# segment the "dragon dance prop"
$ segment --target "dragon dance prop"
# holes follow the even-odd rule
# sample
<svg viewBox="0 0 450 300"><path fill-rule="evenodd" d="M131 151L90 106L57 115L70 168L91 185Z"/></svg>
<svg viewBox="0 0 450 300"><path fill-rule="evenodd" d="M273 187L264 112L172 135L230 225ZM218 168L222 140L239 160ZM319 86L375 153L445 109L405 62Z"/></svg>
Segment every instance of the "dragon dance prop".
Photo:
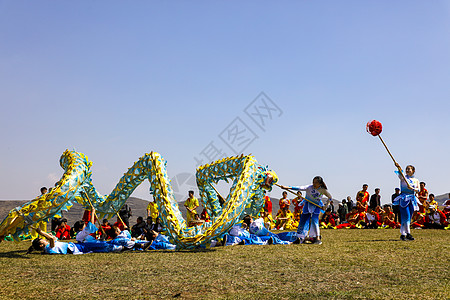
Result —
<svg viewBox="0 0 450 300"><path fill-rule="evenodd" d="M323 209L323 207L318 204L317 203L306 198L295 192L290 189L285 189L289 192L295 195L299 198L308 202L315 206L320 208ZM281 188L284 188L281 185L277 184L274 184Z"/></svg>
<svg viewBox="0 0 450 300"><path fill-rule="evenodd" d="M382 131L382 123L376 120L371 120L366 124L366 128L367 132L371 134L373 136L378 136L394 163L397 167L399 171L399 172L404 180L408 185L409 187L409 184L404 175L401 169L391 153L386 144L380 135Z"/></svg>
<svg viewBox="0 0 450 300"><path fill-rule="evenodd" d="M188 227L178 208L166 169L166 162L160 154L155 152L147 153L134 163L122 177L112 192L106 196L100 195L92 184L90 168L92 164L86 155L73 151L66 150L60 158L60 165L65 170L64 174L51 191L10 211L8 215L0 225L0 238L10 234L15 241L20 241L20 235L29 233L29 226L59 216L61 211L70 209L75 201L87 208L92 204L101 218L106 216L111 217L121 208L138 185L146 179L150 182L150 190L159 208L161 222L172 243L183 249L191 249L203 245L207 245L210 241L221 237L246 214L256 216L264 203L264 189L271 190L272 185L279 180L274 172L258 164L253 156L240 156L224 158L215 162L201 166L197 170L196 177L202 203L211 217L211 221L198 226ZM222 206L219 200L217 192L213 185L221 181L233 180L229 194Z"/></svg>

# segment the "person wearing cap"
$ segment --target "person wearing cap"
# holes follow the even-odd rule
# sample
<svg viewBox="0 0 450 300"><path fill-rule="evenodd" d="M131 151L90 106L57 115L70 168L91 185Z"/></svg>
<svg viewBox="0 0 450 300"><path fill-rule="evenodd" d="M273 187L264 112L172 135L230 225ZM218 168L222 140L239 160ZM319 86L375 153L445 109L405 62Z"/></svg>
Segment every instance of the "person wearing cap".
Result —
<svg viewBox="0 0 450 300"><path fill-rule="evenodd" d="M438 209L436 205L431 205L428 207L428 211L425 218L425 228L443 229L448 226L449 226L449 222L447 222L444 213L440 210Z"/></svg>

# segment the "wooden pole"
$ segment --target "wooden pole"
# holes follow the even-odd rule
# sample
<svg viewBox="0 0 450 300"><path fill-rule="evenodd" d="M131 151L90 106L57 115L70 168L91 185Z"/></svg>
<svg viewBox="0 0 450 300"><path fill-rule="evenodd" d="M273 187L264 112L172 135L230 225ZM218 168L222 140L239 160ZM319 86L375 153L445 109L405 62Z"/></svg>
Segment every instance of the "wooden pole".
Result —
<svg viewBox="0 0 450 300"><path fill-rule="evenodd" d="M394 163L398 169L402 177L406 184L407 184L408 188L413 189L410 185L405 176L403 173L402 169L398 167L398 164L391 153L384 141L380 135L378 135L379 138L382 143L390 156L392 159Z"/></svg>
<svg viewBox="0 0 450 300"><path fill-rule="evenodd" d="M105 240L107 236L106 233L102 227L98 217L95 211L94 214L100 229L102 231L103 235L105 238ZM91 202L89 197L85 191L83 192L85 193L83 193L85 197L88 201L91 207L92 209L93 207L93 206Z"/></svg>
<svg viewBox="0 0 450 300"><path fill-rule="evenodd" d="M299 195L295 192L289 189L286 189L286 190L300 198L322 209L323 209L323 207L314 202L313 202L310 200L300 195ZM281 188L284 189L281 186L281 185L275 183L275 185L276 185Z"/></svg>

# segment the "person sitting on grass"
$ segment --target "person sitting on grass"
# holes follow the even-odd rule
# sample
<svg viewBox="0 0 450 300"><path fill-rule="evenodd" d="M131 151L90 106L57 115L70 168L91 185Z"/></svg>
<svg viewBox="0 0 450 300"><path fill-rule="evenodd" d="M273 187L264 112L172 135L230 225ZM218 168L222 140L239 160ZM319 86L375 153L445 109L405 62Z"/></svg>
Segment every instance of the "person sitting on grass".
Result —
<svg viewBox="0 0 450 300"><path fill-rule="evenodd" d="M59 242L56 237L44 231L37 227L36 232L44 237L46 239L37 238L32 241L32 244L26 253L30 253L34 250L49 254L75 254L98 253L119 252L125 249L124 247L111 244L107 242L103 242L99 241L95 242L80 243L66 242Z"/></svg>
<svg viewBox="0 0 450 300"><path fill-rule="evenodd" d="M320 224L321 228L328 229L336 229L336 219L332 212L332 208L328 207L325 212L326 213L322 214L320 221Z"/></svg>
<svg viewBox="0 0 450 300"><path fill-rule="evenodd" d="M378 213L371 208L369 207L366 214L365 215L365 220L360 224L362 225L364 229L376 229L380 226L382 225L381 220L381 219Z"/></svg>
<svg viewBox="0 0 450 300"><path fill-rule="evenodd" d="M400 224L394 221L395 217L395 215L390 205L386 205L382 217L382 223L384 228L388 227L391 228L399 228Z"/></svg>
<svg viewBox="0 0 450 300"><path fill-rule="evenodd" d="M444 213L440 210L434 205L430 205L428 208L428 213L426 214L425 221L425 228L439 229L443 229L450 225L448 221L447 223Z"/></svg>
<svg viewBox="0 0 450 300"><path fill-rule="evenodd" d="M200 225L204 223L203 219L202 221L199 214L195 214L192 220L188 222L188 227L191 227Z"/></svg>
<svg viewBox="0 0 450 300"><path fill-rule="evenodd" d="M354 229L357 228L361 228L360 221L362 221L362 219L360 217L360 213L358 212L358 208L355 206L353 206L351 212L349 212L346 216L346 221L336 226L337 229L348 228Z"/></svg>
<svg viewBox="0 0 450 300"><path fill-rule="evenodd" d="M56 229L55 232L56 232L55 235L59 240L66 240L70 239L70 233L71 227L67 224L67 220L66 218L62 218L61 220L60 218L60 223Z"/></svg>
<svg viewBox="0 0 450 300"><path fill-rule="evenodd" d="M142 234L143 236L145 225L146 225L144 221L143 222L143 217L139 216L136 221L137 223L131 227L131 236L135 238L141 237Z"/></svg>
<svg viewBox="0 0 450 300"><path fill-rule="evenodd" d="M109 219L103 219L101 226L103 230L101 232L100 230L101 238L103 238L105 240L107 239L111 239L110 233L112 228L109 223L108 220ZM106 235L106 237L103 237L103 231Z"/></svg>

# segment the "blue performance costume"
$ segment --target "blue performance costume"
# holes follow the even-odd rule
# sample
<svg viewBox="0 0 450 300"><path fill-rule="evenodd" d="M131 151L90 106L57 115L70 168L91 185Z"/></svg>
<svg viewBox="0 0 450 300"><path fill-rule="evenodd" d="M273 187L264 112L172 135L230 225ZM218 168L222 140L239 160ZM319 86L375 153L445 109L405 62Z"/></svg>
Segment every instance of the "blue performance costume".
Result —
<svg viewBox="0 0 450 300"><path fill-rule="evenodd" d="M300 217L299 225L297 231L297 235L300 240L303 241L307 235L309 230L309 236L312 238L316 238L320 236L319 217L320 213L324 211L323 210L307 201L303 200L300 205L304 205L302 214ZM313 202L322 207L324 204L321 197L326 196L330 202L332 200L332 196L326 189L322 188L315 189L312 184L307 186L292 186L288 188L299 191L305 191L306 193L305 198L310 201Z"/></svg>
<svg viewBox="0 0 450 300"><path fill-rule="evenodd" d="M97 253L120 252L123 248L123 247L104 242L99 241L95 242L79 243L75 243L69 242L70 243L55 241L55 245L52 249L49 243L44 249L44 251L49 254L78 254Z"/></svg>
<svg viewBox="0 0 450 300"><path fill-rule="evenodd" d="M399 171L394 171L398 176L400 180L400 185L401 191L400 195L395 198L392 203L394 205L398 205L400 210L400 215L401 221L400 232L402 236L410 234L410 227L411 219L413 212L419 210L417 197L414 194L420 190L420 184L418 179L413 176L404 175L409 184L413 189L410 189Z"/></svg>

